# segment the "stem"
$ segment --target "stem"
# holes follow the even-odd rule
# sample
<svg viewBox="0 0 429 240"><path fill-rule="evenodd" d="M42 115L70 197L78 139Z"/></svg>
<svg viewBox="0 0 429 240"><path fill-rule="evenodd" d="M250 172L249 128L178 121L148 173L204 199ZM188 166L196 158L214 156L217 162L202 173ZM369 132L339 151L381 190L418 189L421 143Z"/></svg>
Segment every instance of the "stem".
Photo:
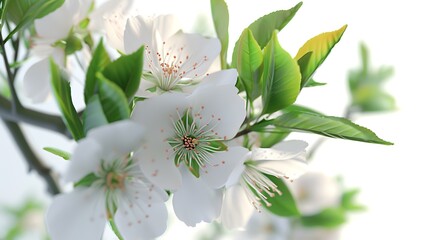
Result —
<svg viewBox="0 0 429 240"><path fill-rule="evenodd" d="M120 240L124 240L124 239L120 233L113 219L110 219L109 222L112 229L115 234L118 238Z"/></svg>
<svg viewBox="0 0 429 240"><path fill-rule="evenodd" d="M10 133L15 142L17 146L20 150L29 166L30 170L35 170L45 181L48 186L48 191L53 195L59 194L60 192L57 181L53 175L52 170L44 165L36 155L31 148L26 139L22 130L18 124L12 121L7 120L2 118L2 119Z"/></svg>
<svg viewBox="0 0 429 240"><path fill-rule="evenodd" d="M18 109L22 108L22 106L20 103L18 96L14 87L14 79L15 75L12 73L7 56L6 48L5 47L2 34L0 30L0 40L1 50L5 66L8 78L8 82L10 89L12 97L12 110L13 112L17 112Z"/></svg>
<svg viewBox="0 0 429 240"><path fill-rule="evenodd" d="M71 137L70 134L61 118L54 115L46 114L24 108L18 110L14 112L12 109L12 103L2 96L0 96L0 117L7 121L18 122L22 122L39 127L53 131L61 134L69 138Z"/></svg>

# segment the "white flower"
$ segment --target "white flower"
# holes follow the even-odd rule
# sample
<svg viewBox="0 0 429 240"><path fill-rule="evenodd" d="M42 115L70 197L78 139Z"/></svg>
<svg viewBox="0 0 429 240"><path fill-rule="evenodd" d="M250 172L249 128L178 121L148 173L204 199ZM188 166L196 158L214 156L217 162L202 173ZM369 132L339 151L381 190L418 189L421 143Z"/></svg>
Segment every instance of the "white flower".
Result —
<svg viewBox="0 0 429 240"><path fill-rule="evenodd" d="M163 15L155 18L144 18L140 16L128 19L124 35L124 45L126 53L130 53L145 45L144 76L139 89L138 95L145 96L152 96L156 93L160 93L168 91L187 91L187 88L199 82L207 73L207 71L220 52L220 43L218 39L212 38L207 38L197 34L192 34L184 33L179 29L178 19L170 15Z"/></svg>
<svg viewBox="0 0 429 240"><path fill-rule="evenodd" d="M166 93L137 103L132 116L133 120L143 125L147 129L149 138L141 150L135 153L135 157L141 160L142 170L149 179L162 188L175 191L173 198L173 202L176 214L185 223L192 226L201 221L211 221L219 215L222 198L222 191L217 190L225 184L236 162L248 152L239 147L227 147L224 142L234 137L237 133L245 117L245 101L237 95L237 90L234 86L237 75L235 70L217 72L207 77L204 84L199 87L190 95L179 93ZM195 176L199 176L198 180Z"/></svg>
<svg viewBox="0 0 429 240"><path fill-rule="evenodd" d="M333 178L325 175L321 173L312 172L306 174L290 185L290 189L296 201L298 208L302 215L311 215L316 214L327 208L332 207L336 207L340 204L342 192L339 183Z"/></svg>
<svg viewBox="0 0 429 240"><path fill-rule="evenodd" d="M141 127L130 121L121 121L91 130L86 138L78 143L71 160L71 165L65 177L67 181L80 182L91 179L90 183L78 185L72 192L55 197L47 213L47 227L52 239L73 240L77 239L90 240L101 238L107 219L112 218L116 224L122 236L126 239L150 239L161 235L166 229L167 212L164 202L168 197L166 193L149 182L141 172L130 152L141 144L144 135Z"/></svg>
<svg viewBox="0 0 429 240"><path fill-rule="evenodd" d="M258 148L253 150L248 154L247 158L241 159L241 163L233 171L226 185L226 191L221 213L221 218L222 224L228 228L240 228L244 227L252 214L254 209L260 210L260 206L263 201L269 208L270 204L264 194L271 196L275 194L282 194L277 187L265 174L292 181L300 176L307 171L307 164L305 160L305 150L307 143L296 140L280 142L271 149Z"/></svg>
<svg viewBox="0 0 429 240"><path fill-rule="evenodd" d="M65 58L66 58L64 42L79 24L87 15L92 1L88 0L66 0L63 5L51 13L40 19L36 19L34 23L37 36L31 50L33 55L34 55L42 59L30 67L24 76L23 81L23 90L25 95L31 100L36 103L43 102L49 96L50 90L50 72L49 57L52 57L56 63L64 67L66 63Z"/></svg>

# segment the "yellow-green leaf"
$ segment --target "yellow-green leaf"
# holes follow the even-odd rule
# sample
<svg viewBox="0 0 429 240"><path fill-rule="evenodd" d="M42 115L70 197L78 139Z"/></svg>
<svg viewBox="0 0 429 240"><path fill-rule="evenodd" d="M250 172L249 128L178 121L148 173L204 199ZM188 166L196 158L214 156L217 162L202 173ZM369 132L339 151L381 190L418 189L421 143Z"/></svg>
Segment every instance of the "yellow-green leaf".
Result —
<svg viewBox="0 0 429 240"><path fill-rule="evenodd" d="M334 46L338 43L347 27L347 25L345 25L339 29L335 31L330 32L326 32L316 36L307 41L299 50L295 58L300 63L300 69L302 77L301 80L301 86L305 86L307 81L311 78L316 70L324 61L331 51ZM300 59L307 56L309 59L305 61L300 61ZM311 56L307 55L311 51Z"/></svg>

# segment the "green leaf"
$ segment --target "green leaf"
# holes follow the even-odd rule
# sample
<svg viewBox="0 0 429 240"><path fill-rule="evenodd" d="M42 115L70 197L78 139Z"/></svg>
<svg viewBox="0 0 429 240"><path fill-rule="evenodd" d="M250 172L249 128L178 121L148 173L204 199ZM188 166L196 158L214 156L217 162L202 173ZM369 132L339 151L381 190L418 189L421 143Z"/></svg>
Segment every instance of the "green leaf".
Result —
<svg viewBox="0 0 429 240"><path fill-rule="evenodd" d="M64 159L65 160L69 160L71 158L71 154L67 152L56 148L50 147L47 147L43 148L44 150L60 157Z"/></svg>
<svg viewBox="0 0 429 240"><path fill-rule="evenodd" d="M317 69L324 61L331 51L334 46L338 43L347 27L347 25L345 25L336 31L323 33L312 38L305 43L299 50L294 59L300 62L302 78L302 86L305 86L307 81L312 78L313 75ZM308 58L307 54L311 51L311 56L307 60L301 60L302 58Z"/></svg>
<svg viewBox="0 0 429 240"><path fill-rule="evenodd" d="M311 79L313 78L309 79L306 83L304 87L310 87L323 86L327 84L325 83L317 82L313 79Z"/></svg>
<svg viewBox="0 0 429 240"><path fill-rule="evenodd" d="M333 228L337 227L345 223L346 222L346 218L345 211L341 208L328 208L317 214L309 216L303 216L300 218L302 225L309 227L314 227Z"/></svg>
<svg viewBox="0 0 429 240"><path fill-rule="evenodd" d="M78 140L84 137L83 125L72 102L70 84L65 75L63 75L59 68L52 59L50 59L51 79L51 83L53 87L54 95L61 111L63 120L75 140Z"/></svg>
<svg viewBox="0 0 429 240"><path fill-rule="evenodd" d="M119 58L105 67L102 73L108 79L113 82L123 90L128 100L131 100L134 95L137 91L140 84L140 80L142 76L143 64L143 52L144 48L143 46L133 53L129 55L124 55Z"/></svg>
<svg viewBox="0 0 429 240"><path fill-rule="evenodd" d="M344 192L341 199L341 207L347 211L361 211L365 210L365 207L361 205L356 203L356 198L359 192L359 189L353 189Z"/></svg>
<svg viewBox="0 0 429 240"><path fill-rule="evenodd" d="M85 99L85 103L88 103L89 99L95 94L99 91L98 90L96 74L101 71L111 62L108 54L104 48L103 43L104 42L100 41L97 46L95 50L91 61L88 68L86 75L84 94Z"/></svg>
<svg viewBox="0 0 429 240"><path fill-rule="evenodd" d="M101 178L99 177L93 173L91 173L87 175L74 184L74 187L82 186L87 187L91 186L93 182Z"/></svg>
<svg viewBox="0 0 429 240"><path fill-rule="evenodd" d="M108 121L104 113L103 107L101 103L100 99L98 95L94 95L89 101L87 105L83 114L83 124L85 133L88 133L88 131L94 128L104 125L108 124Z"/></svg>
<svg viewBox="0 0 429 240"><path fill-rule="evenodd" d="M7 42L15 33L28 26L32 24L35 19L43 17L54 11L61 6L64 2L64 0L9 0L8 7L7 17L16 24L15 28L13 29L5 39L4 42Z"/></svg>
<svg viewBox="0 0 429 240"><path fill-rule="evenodd" d="M289 111L275 119L264 122L265 125L271 124L278 128L282 128L289 131L300 131L313 133L333 138L339 138L357 141L388 145L393 145L393 143L388 142L380 138L372 131L356 124L347 119L338 117L326 116L319 114L302 111Z"/></svg>
<svg viewBox="0 0 429 240"><path fill-rule="evenodd" d="M282 179L270 175L264 174L267 177L276 185L281 194L275 193L274 197L269 196L266 192L262 193L267 197L267 201L272 205L268 207L262 200L261 202L266 209L272 213L281 216L285 217L300 216L300 213L297 207L294 199L287 186Z"/></svg>
<svg viewBox="0 0 429 240"><path fill-rule="evenodd" d="M221 61L221 68L226 70L227 66L227 54L229 38L228 32L229 20L229 16L228 7L224 0L211 0L211 9L213 21L215 29L217 36L221 43L221 55L220 53Z"/></svg>
<svg viewBox="0 0 429 240"><path fill-rule="evenodd" d="M272 39L268 44L264 50L264 67L262 75L262 97L263 107L262 114L269 114L285 108L294 103L300 91L301 76L298 64L286 51L282 49L277 39L277 34L274 32Z"/></svg>
<svg viewBox="0 0 429 240"><path fill-rule="evenodd" d="M269 130L274 132L263 132L259 133L259 138L261 143L260 147L263 148L270 148L276 144L284 140L290 133L290 131L284 131L281 129L276 129L274 128Z"/></svg>
<svg viewBox="0 0 429 240"><path fill-rule="evenodd" d="M241 80L248 97L251 101L255 99L261 95L261 90L260 73L259 69L263 61L263 56L262 51L250 30L247 27L242 33L238 41L238 45L237 70L238 71L240 80Z"/></svg>
<svg viewBox="0 0 429 240"><path fill-rule="evenodd" d="M128 119L130 115L130 111L127 99L123 91L115 84L111 82L100 74L96 74L99 81L99 99L103 109L104 114L109 123L125 119Z"/></svg>
<svg viewBox="0 0 429 240"><path fill-rule="evenodd" d="M253 34L256 40L262 49L266 46L272 37L272 33L276 30L280 31L290 22L302 5L302 2L300 2L292 8L288 10L281 10L273 12L262 17L258 19L248 26L249 29ZM236 68L237 64L238 42L236 42L233 52L232 62L231 67Z"/></svg>

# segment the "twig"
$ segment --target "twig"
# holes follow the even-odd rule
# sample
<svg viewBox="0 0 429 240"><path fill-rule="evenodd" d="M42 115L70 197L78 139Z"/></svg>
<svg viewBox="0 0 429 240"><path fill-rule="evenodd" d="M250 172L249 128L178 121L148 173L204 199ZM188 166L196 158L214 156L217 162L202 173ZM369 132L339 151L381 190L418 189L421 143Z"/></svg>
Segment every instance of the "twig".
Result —
<svg viewBox="0 0 429 240"><path fill-rule="evenodd" d="M53 195L59 194L60 192L57 181L53 175L51 169L45 166L39 159L35 154L28 143L20 127L17 123L2 118L2 119L10 133L15 142L17 146L20 150L29 166L30 166L30 171L35 170L45 181L48 187L48 191Z"/></svg>
<svg viewBox="0 0 429 240"><path fill-rule="evenodd" d="M12 111L12 103L2 96L0 96L0 114L1 118L9 121L18 122L22 122L39 127L53 131L61 134L71 139L71 136L64 123L60 117L54 115L46 114L24 108L20 109L16 112Z"/></svg>

